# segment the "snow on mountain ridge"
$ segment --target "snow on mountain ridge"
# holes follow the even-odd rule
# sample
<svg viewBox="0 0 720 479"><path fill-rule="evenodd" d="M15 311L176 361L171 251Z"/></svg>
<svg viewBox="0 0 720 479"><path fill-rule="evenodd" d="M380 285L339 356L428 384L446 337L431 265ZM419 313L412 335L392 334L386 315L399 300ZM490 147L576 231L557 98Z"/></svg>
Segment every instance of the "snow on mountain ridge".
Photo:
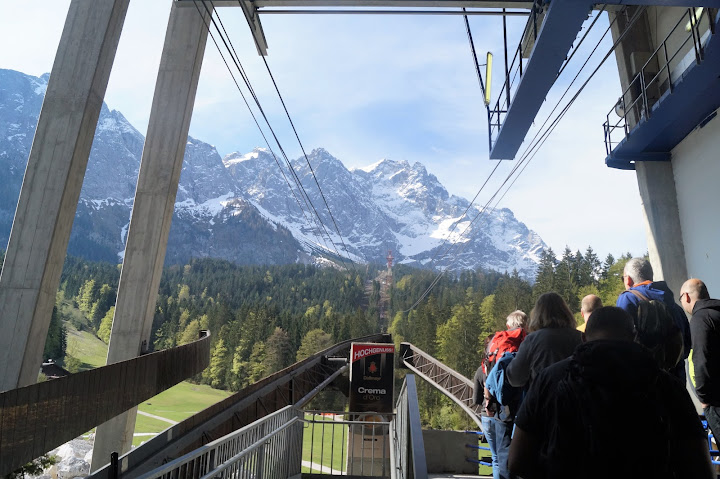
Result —
<svg viewBox="0 0 720 479"><path fill-rule="evenodd" d="M348 170L340 160L321 147L290 161L294 171L290 171L284 159L275 158L270 150L259 147L248 153L235 152L222 158L213 146L188 136L166 258L168 262L183 262L192 257L219 257L242 263L262 264L292 261L316 262L320 256L334 257L338 251L345 256L345 245L352 259L359 262L383 262L389 248L399 262L428 267L516 269L524 276L533 277L543 241L508 210L489 211L482 224L473 224L467 234L461 235L478 210L472 207L467 216L462 216L469 201L450 194L422 163L384 159L365 167ZM103 104L90 156L68 251L93 259L114 261L124 247L145 138L118 112ZM6 242L49 75L40 78L0 69L0 170L5 171L7 188L0 192L0 239ZM462 242L462 252L451 258L437 254L451 242ZM313 219L315 209L322 220L322 227ZM316 177L322 188L322 196L316 185ZM324 203L331 207L332 219ZM302 191L294 182L300 180Z"/></svg>

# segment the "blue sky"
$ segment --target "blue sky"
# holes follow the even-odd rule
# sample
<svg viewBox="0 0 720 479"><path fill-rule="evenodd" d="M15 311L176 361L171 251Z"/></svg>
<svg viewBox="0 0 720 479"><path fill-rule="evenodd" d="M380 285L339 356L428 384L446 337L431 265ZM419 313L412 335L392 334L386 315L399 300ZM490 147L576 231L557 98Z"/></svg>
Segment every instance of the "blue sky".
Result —
<svg viewBox="0 0 720 479"><path fill-rule="evenodd" d="M423 163L454 194L471 199L496 163L488 159L486 116L461 16L372 16L268 15L261 17L270 49L267 58L306 150L323 147L350 167L361 167L385 158ZM635 173L606 168L602 123L620 93L614 56L607 61L502 202L559 253L566 245L583 250L590 244L600 255L625 253L643 254L647 248ZM110 108L120 110L139 131L145 134L171 0L164 0L131 1L105 99ZM209 39L189 134L216 146L221 155L265 145L213 44ZM37 75L50 71L68 7L69 0L0 1L0 45L0 67ZM302 155L238 7L220 10L222 19L285 151L293 158ZM494 97L499 90L503 67L502 24L499 17L470 17L477 53L495 53ZM527 139L533 136L609 23L604 14L547 98ZM484 204L511 169L514 162L504 162L478 201ZM570 93L584 80L611 46L609 34ZM509 46L516 46L525 19L510 18Z"/></svg>

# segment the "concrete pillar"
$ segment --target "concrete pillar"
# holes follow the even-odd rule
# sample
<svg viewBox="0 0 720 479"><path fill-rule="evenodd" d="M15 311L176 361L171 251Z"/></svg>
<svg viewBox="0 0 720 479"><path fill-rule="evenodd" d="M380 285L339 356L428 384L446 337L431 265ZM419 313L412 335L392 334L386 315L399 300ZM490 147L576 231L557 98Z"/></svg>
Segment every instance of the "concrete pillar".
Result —
<svg viewBox="0 0 720 479"><path fill-rule="evenodd" d="M656 280L665 280L676 296L680 287L687 278L687 273L675 184L671 162L645 161L638 157L635 167L646 227L649 256ZM622 89L627 89L654 49L648 15L646 10L618 45L615 51L619 77ZM640 7L626 7L620 12L609 12L609 20L614 22L611 29L613 41L617 41L621 34L626 30L631 19ZM625 97L628 124L632 128L642 115L639 101L635 108L628 108L639 94L639 82L635 82ZM648 93L648 99L651 103L657 95Z"/></svg>
<svg viewBox="0 0 720 479"><path fill-rule="evenodd" d="M653 268L654 280L665 280L676 298L683 283L687 278L687 271L680 219L672 163L668 162L635 162L636 172L646 226L649 257Z"/></svg>
<svg viewBox="0 0 720 479"><path fill-rule="evenodd" d="M98 119L125 17L129 0L73 0L70 6L52 70L29 157L0 280L0 391L36 383L42 360L42 354L76 209Z"/></svg>
<svg viewBox="0 0 720 479"><path fill-rule="evenodd" d="M167 30L143 152L120 280L107 360L109 364L135 357L148 347L158 291L191 118L208 32L205 22L210 22L207 14L201 16L196 8L179 6L177 2L173 2ZM96 470L109 462L110 454L115 451L122 454L130 450L137 408L99 426L97 430L91 470Z"/></svg>

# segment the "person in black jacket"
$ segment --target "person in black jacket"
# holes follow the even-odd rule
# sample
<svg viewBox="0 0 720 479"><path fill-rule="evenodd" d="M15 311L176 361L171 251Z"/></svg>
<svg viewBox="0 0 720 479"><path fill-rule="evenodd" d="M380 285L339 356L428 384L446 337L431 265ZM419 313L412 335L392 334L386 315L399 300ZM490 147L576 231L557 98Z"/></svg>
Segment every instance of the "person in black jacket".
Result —
<svg viewBox="0 0 720 479"><path fill-rule="evenodd" d="M690 376L697 395L704 409L705 416L712 431L716 438L720 437L720 300L711 299L706 286L701 280L694 278L688 280L682 285L679 299L685 312L691 315L690 326L692 338L692 353L691 358L694 371Z"/></svg>
<svg viewBox="0 0 720 479"><path fill-rule="evenodd" d="M616 307L603 307L594 312L584 335L585 342L576 348L571 357L557 362L541 371L531 385L518 413L508 459L510 472L528 479L711 479L716 477L711 464L706 434L701 425L690 397L683 384L666 371L662 370L646 348L633 341L635 334L634 322L628 312Z"/></svg>

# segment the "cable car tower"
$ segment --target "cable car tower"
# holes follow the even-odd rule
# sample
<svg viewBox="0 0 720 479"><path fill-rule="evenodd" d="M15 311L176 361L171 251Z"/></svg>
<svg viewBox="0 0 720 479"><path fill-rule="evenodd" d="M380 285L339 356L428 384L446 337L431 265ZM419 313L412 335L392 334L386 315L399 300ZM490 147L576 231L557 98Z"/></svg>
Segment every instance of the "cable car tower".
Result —
<svg viewBox="0 0 720 479"><path fill-rule="evenodd" d="M388 249L388 254L386 258L387 262L388 269L387 270L387 275L392 278L392 266L394 258L392 255L392 251Z"/></svg>

